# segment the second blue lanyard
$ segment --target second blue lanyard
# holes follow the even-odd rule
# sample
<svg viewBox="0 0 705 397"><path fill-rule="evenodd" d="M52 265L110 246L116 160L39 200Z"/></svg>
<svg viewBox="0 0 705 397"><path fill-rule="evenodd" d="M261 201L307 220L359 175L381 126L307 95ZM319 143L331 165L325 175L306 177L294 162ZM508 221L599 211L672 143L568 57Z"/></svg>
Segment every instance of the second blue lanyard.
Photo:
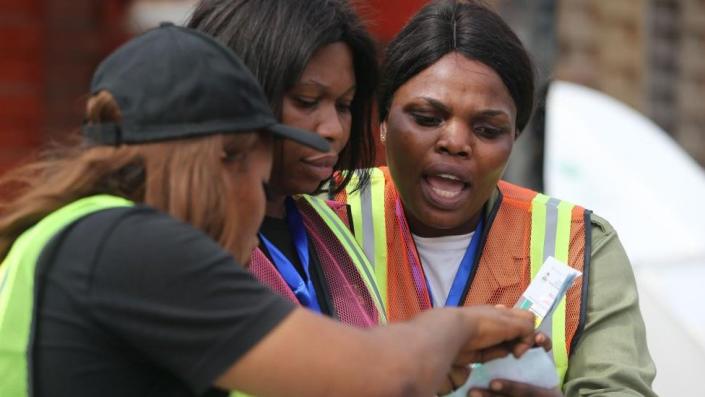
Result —
<svg viewBox="0 0 705 397"><path fill-rule="evenodd" d="M287 216L287 224L299 259L302 266L305 280L290 259L260 232L259 237L269 253L275 266L300 303L310 309L320 313L321 311L316 292L312 280L310 270L310 262L308 238L303 221L294 201L291 197L287 197L285 201Z"/></svg>

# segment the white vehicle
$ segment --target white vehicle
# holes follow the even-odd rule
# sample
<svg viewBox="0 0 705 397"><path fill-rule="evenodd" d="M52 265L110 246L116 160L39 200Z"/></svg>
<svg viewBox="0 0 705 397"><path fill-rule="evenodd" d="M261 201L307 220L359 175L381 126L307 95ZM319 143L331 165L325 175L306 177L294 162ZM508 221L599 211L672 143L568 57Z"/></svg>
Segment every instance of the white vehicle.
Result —
<svg viewBox="0 0 705 397"><path fill-rule="evenodd" d="M648 343L658 371L653 387L661 397L688 396L701 389L700 377L705 371L705 171L674 142L669 135L641 114L621 103L599 92L567 82L555 82L550 85L546 106L544 181L547 194L582 205L610 221L617 231L633 264L640 296L640 304L646 325Z"/></svg>

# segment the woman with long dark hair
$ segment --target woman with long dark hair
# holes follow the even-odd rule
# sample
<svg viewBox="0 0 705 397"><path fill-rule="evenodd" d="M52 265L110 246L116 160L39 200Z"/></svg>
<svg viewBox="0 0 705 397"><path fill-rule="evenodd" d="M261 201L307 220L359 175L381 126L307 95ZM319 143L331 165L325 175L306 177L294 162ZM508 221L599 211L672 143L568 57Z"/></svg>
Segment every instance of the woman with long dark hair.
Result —
<svg viewBox="0 0 705 397"><path fill-rule="evenodd" d="M371 111L377 80L377 62L374 44L349 2L345 0L202 0L196 8L188 26L214 36L239 54L261 83L272 107L283 124L315 131L332 145L328 153L317 153L303 146L285 141L275 143L275 155L267 203L267 214L259 234L261 245L255 251L249 268L259 279L290 300L348 323L361 326L371 326L385 317L381 296L377 290L371 267L345 226L335 214L346 218L346 207L307 195L327 190L331 195L346 188L357 189L367 182L366 170L360 176L347 173L340 179L330 179L334 171L364 169L373 166L374 146L371 129Z"/></svg>
<svg viewBox="0 0 705 397"><path fill-rule="evenodd" d="M497 14L481 3L468 0L440 0L429 3L414 16L388 46L385 56L379 100L380 131L388 166L372 170L371 185L363 191L338 195L352 205L355 235L373 262L391 321L403 320L432 307L490 304L514 305L549 255L584 273L541 326L553 339L552 357L565 395L653 395L650 385L656 372L648 352L631 265L611 225L587 209L500 180L516 139L531 117L534 99L534 75L532 63L520 40ZM475 395L525 396L558 395L562 392L501 380L492 383L492 390L474 390Z"/></svg>

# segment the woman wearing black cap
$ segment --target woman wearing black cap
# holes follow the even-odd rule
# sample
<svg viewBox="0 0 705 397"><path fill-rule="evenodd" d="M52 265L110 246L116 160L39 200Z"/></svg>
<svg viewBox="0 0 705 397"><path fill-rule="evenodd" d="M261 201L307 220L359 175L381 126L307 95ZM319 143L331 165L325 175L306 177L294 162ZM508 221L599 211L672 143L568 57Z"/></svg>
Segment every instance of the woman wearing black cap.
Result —
<svg viewBox="0 0 705 397"><path fill-rule="evenodd" d="M314 136L276 123L254 78L229 50L203 35L181 28L166 25L136 38L107 58L94 75L83 144L24 167L5 177L3 186L14 193L1 203L0 216L0 396L138 396L223 395L219 389L238 389L264 396L429 395L441 386L452 365L462 365L512 351L519 354L536 339L529 314L504 309L482 308L431 311L407 323L366 331L346 327L291 305L256 282L230 255L245 263L257 241L255 234L264 213L264 190L271 167L271 135L285 137L325 151L327 144Z"/></svg>
<svg viewBox="0 0 705 397"><path fill-rule="evenodd" d="M275 154L265 217L260 233L260 247L253 252L249 270L261 281L292 301L347 323L360 326L370 326L386 319L383 300L374 280L374 269L337 215L346 218L346 206L308 196L325 188L332 194L343 190L348 186L354 189L364 186L367 179L366 169L373 165L375 147L371 129L371 111L378 73L375 45L348 0L202 0L196 7L188 26L216 37L236 52L259 80L275 113L284 124L313 131L331 143L330 151L321 153L289 141L275 142ZM330 180L333 171L363 169L360 174L347 173L342 179Z"/></svg>

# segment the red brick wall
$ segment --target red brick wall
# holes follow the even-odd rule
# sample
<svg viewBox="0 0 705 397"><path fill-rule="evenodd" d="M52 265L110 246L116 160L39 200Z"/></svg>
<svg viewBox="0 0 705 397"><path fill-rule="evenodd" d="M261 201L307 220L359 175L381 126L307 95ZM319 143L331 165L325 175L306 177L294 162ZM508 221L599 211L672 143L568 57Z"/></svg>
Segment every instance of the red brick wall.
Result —
<svg viewBox="0 0 705 397"><path fill-rule="evenodd" d="M77 129L81 122L83 101L87 92L92 71L100 59L124 39L122 19L127 0L0 0L0 173L30 155L41 143L54 139L58 139Z"/></svg>
<svg viewBox="0 0 705 397"><path fill-rule="evenodd" d="M0 74L0 172L5 170L19 159L26 155L30 149L40 142L39 132L43 122L42 105L43 94L42 73L43 54L41 50L43 33L41 0L28 0L24 1L0 0Z"/></svg>
<svg viewBox="0 0 705 397"><path fill-rule="evenodd" d="M363 15L370 18L372 23L370 29L379 41L385 43L391 40L411 16L417 12L429 0L364 0L366 10L362 10Z"/></svg>
<svg viewBox="0 0 705 397"><path fill-rule="evenodd" d="M82 120L84 101L89 89L90 78L98 62L114 48L121 40L120 34L123 24L119 8L128 2L124 0L44 0L46 19L46 34L44 40L44 50L46 62L43 66L45 95L44 102L46 119L44 132L45 138L57 138L76 130Z"/></svg>

